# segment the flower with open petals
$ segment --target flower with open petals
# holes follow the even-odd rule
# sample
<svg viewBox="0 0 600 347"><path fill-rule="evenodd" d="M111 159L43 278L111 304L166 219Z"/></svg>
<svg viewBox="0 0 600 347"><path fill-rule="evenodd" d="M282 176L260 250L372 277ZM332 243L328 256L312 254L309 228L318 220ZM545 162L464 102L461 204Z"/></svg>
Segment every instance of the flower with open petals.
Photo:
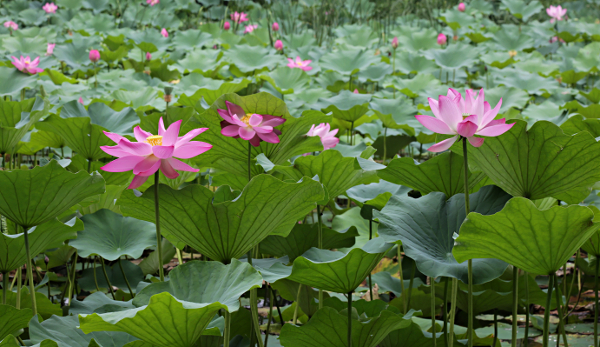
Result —
<svg viewBox="0 0 600 347"><path fill-rule="evenodd" d="M29 56L26 57L20 56L20 59L15 58L17 57L12 56L11 58L13 59L12 63L19 71L26 72L32 74L34 74L45 71L42 69L37 67L39 63L39 57L36 58L32 61Z"/></svg>
<svg viewBox="0 0 600 347"><path fill-rule="evenodd" d="M175 122L165 129L162 117L159 122L158 136L143 130L138 126L133 130L137 142L132 142L123 136L105 131L105 135L115 142L117 146L100 146L102 150L108 154L119 158L100 168L108 172L124 172L133 170L135 177L128 188L133 189L141 185L159 169L167 178L176 179L180 174L175 170L193 172L200 171L175 158L188 159L200 155L213 147L208 142L190 141L208 128L197 128L180 137L179 133L181 120Z"/></svg>
<svg viewBox="0 0 600 347"><path fill-rule="evenodd" d="M550 7L546 9L547 14L552 18L550 22L552 23L556 20L561 21L565 15L567 11L567 9L563 9L560 5L556 6L550 6Z"/></svg>
<svg viewBox="0 0 600 347"><path fill-rule="evenodd" d="M160 33L161 33L162 36L166 38L170 37L169 36L169 35L168 31L164 28L162 28Z"/></svg>
<svg viewBox="0 0 600 347"><path fill-rule="evenodd" d="M54 3L46 3L42 8L45 12L49 14L51 13L55 13L58 8Z"/></svg>
<svg viewBox="0 0 600 347"><path fill-rule="evenodd" d="M156 5L160 3L160 0L146 0L146 3L151 6L151 7Z"/></svg>
<svg viewBox="0 0 600 347"><path fill-rule="evenodd" d="M317 126L313 124L307 135L311 137L314 136L319 136L323 145L324 149L325 150L333 148L340 142L339 138L335 137L339 129L335 129L330 131L330 123L322 123Z"/></svg>
<svg viewBox="0 0 600 347"><path fill-rule="evenodd" d="M13 30L17 30L19 29L17 24L15 22L11 21L7 21L3 23L4 27L9 28Z"/></svg>
<svg viewBox="0 0 600 347"><path fill-rule="evenodd" d="M258 26L256 23L255 25L251 25L245 26L244 34L253 32Z"/></svg>
<svg viewBox="0 0 600 347"><path fill-rule="evenodd" d="M470 89L466 91L466 97L464 100L461 94L450 87L447 96L440 95L438 100L428 98L430 107L435 117L423 115L417 115L416 118L423 126L432 131L439 134L454 135L454 136L431 146L428 150L432 152L441 152L450 148L455 142L461 138L467 138L471 144L476 147L480 147L484 142L483 138L475 137L475 135L490 137L499 136L512 128L514 124L506 124L505 118L497 120L494 119L498 113L502 103L502 98L496 106L492 109L488 102L484 101L484 90L481 89L477 97L474 91Z"/></svg>
<svg viewBox="0 0 600 347"><path fill-rule="evenodd" d="M312 67L308 65L313 61L311 60L305 60L303 61L298 55L295 60L291 58L287 58L289 62L287 66L291 68L299 68L305 71L309 71L312 70Z"/></svg>
<svg viewBox="0 0 600 347"><path fill-rule="evenodd" d="M277 116L246 113L241 106L226 101L227 110L218 109L219 115L225 120L221 122L221 131L222 135L235 138L241 138L249 141L252 146L258 147L261 141L272 143L280 143L279 136L282 132L274 128L284 123L286 119Z"/></svg>
<svg viewBox="0 0 600 347"><path fill-rule="evenodd" d="M439 33L437 38L437 42L439 45L443 45L446 44L447 40L447 38L445 34L441 33Z"/></svg>
<svg viewBox="0 0 600 347"><path fill-rule="evenodd" d="M283 49L283 44L281 40L277 40L274 45L274 48L279 51L282 51Z"/></svg>
<svg viewBox="0 0 600 347"><path fill-rule="evenodd" d="M56 44L52 43L48 43L47 46L47 50L46 55L48 56L53 54L53 50L54 50Z"/></svg>
<svg viewBox="0 0 600 347"><path fill-rule="evenodd" d="M235 12L230 15L231 20L236 23L240 23L250 20L247 18L247 14L243 12L237 13L239 12Z"/></svg>

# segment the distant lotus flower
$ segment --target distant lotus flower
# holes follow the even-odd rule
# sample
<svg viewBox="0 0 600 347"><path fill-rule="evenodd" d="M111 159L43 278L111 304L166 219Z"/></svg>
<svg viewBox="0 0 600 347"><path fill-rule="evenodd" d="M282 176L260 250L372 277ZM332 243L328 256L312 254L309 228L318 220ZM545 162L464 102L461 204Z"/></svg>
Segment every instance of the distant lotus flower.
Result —
<svg viewBox="0 0 600 347"><path fill-rule="evenodd" d="M255 25L251 25L245 26L244 34L253 32L258 26L256 23Z"/></svg>
<svg viewBox="0 0 600 347"><path fill-rule="evenodd" d="M146 0L146 3L151 6L154 6L160 3L160 0Z"/></svg>
<svg viewBox="0 0 600 347"><path fill-rule="evenodd" d="M556 36L552 37L549 41L550 43L554 43L554 42L558 41L562 43L566 43L565 42L562 38L557 37L559 36Z"/></svg>
<svg viewBox="0 0 600 347"><path fill-rule="evenodd" d="M119 158L100 168L108 172L124 172L132 170L135 176L128 188L133 189L140 186L159 169L167 178L174 179L180 175L174 170L193 172L200 171L175 158L187 159L192 158L211 149L212 145L203 142L190 141L208 128L197 128L180 137L179 133L181 120L175 122L165 129L162 117L159 122L158 135L154 135L143 130L138 126L133 130L137 142L132 142L123 136L105 131L104 134L116 143L116 146L101 146L102 151Z"/></svg>
<svg viewBox="0 0 600 347"><path fill-rule="evenodd" d="M224 25L223 29L224 27L224 30L229 30L231 26L229 22L227 21L225 21Z"/></svg>
<svg viewBox="0 0 600 347"><path fill-rule="evenodd" d="M39 57L35 58L32 62L29 56L26 57L20 56L20 59L15 58L17 57L12 56L11 58L13 59L12 63L19 71L26 72L32 74L34 74L45 71L42 69L37 67L39 63Z"/></svg>
<svg viewBox="0 0 600 347"><path fill-rule="evenodd" d="M564 9L559 5L557 6L550 6L550 7L546 9L547 14L553 18L549 21L552 23L556 20L560 21L563 20L563 15L564 17L568 9Z"/></svg>
<svg viewBox="0 0 600 347"><path fill-rule="evenodd" d="M440 45L445 45L447 42L447 38L445 34L441 33L437 35L437 43Z"/></svg>
<svg viewBox="0 0 600 347"><path fill-rule="evenodd" d="M272 25L272 30L275 31L279 31L279 24L276 22L275 21Z"/></svg>
<svg viewBox="0 0 600 347"><path fill-rule="evenodd" d="M305 71L309 71L312 70L312 67L308 65L313 61L311 60L305 60L303 61L298 55L294 61L292 58L287 58L289 62L287 66L291 68L299 68Z"/></svg>
<svg viewBox="0 0 600 347"><path fill-rule="evenodd" d="M84 102L82 97L81 96L78 100L79 103L83 105L84 105Z"/></svg>
<svg viewBox="0 0 600 347"><path fill-rule="evenodd" d="M330 123L322 123L317 126L313 124L307 135L311 137L315 136L319 136L323 145L324 149L325 150L333 148L340 142L339 138L335 137L339 129L335 129L330 131Z"/></svg>
<svg viewBox="0 0 600 347"><path fill-rule="evenodd" d="M359 94L359 93L358 89L356 89L352 92L355 94Z"/></svg>
<svg viewBox="0 0 600 347"><path fill-rule="evenodd" d="M169 36L169 35L168 31L164 28L162 28L161 33L162 36L166 38L170 37Z"/></svg>
<svg viewBox="0 0 600 347"><path fill-rule="evenodd" d="M15 22L11 21L5 21L3 25L7 28L9 28L13 30L18 30L18 26Z"/></svg>
<svg viewBox="0 0 600 347"><path fill-rule="evenodd" d="M246 113L243 108L226 100L227 110L218 109L219 115L225 120L221 122L221 131L222 135L235 138L241 138L249 141L252 146L258 147L261 141L272 143L280 143L278 135L281 135L281 131L273 128L284 123L286 119L277 116Z"/></svg>
<svg viewBox="0 0 600 347"><path fill-rule="evenodd" d="M242 12L238 13L239 12L235 12L230 15L231 20L236 23L240 23L250 20L247 18L247 14Z"/></svg>
<svg viewBox="0 0 600 347"><path fill-rule="evenodd" d="M515 50L510 50L508 53L511 58L515 57L517 55L517 51Z"/></svg>
<svg viewBox="0 0 600 347"><path fill-rule="evenodd" d="M46 55L48 56L53 54L53 50L54 50L56 44L52 43L48 43L47 46L47 50Z"/></svg>
<svg viewBox="0 0 600 347"><path fill-rule="evenodd" d="M98 50L90 50L89 57L90 61L94 62L94 63L98 61L100 58L100 54Z"/></svg>
<svg viewBox="0 0 600 347"><path fill-rule="evenodd" d="M147 61L150 61L151 59L151 54L150 52L146 52L146 53L145 57Z"/></svg>
<svg viewBox="0 0 600 347"><path fill-rule="evenodd" d="M391 43L393 48L396 49L397 49L399 45L398 39L399 38L395 37L392 39L392 43Z"/></svg>
<svg viewBox="0 0 600 347"><path fill-rule="evenodd" d="M45 12L49 14L51 13L55 13L58 8L54 3L47 3L42 7Z"/></svg>
<svg viewBox="0 0 600 347"><path fill-rule="evenodd" d="M274 45L274 48L279 51L282 51L283 49L283 44L281 40L277 40Z"/></svg>
<svg viewBox="0 0 600 347"><path fill-rule="evenodd" d="M453 38L454 41L458 41L458 35L454 35Z"/></svg>
<svg viewBox="0 0 600 347"><path fill-rule="evenodd" d="M466 7L465 3L461 2L460 4L459 2L458 9L461 12L465 12L466 8Z"/></svg>
<svg viewBox="0 0 600 347"><path fill-rule="evenodd" d="M440 95L438 100L428 98L430 107L435 117L420 115L415 116L420 123L428 129L438 134L455 135L430 147L428 150L432 152L441 152L447 150L461 137L467 138L471 144L476 147L480 147L483 143L485 139L476 137L474 135L493 137L501 135L513 127L514 124L507 124L505 119L494 120L499 111L502 103L502 98L492 110L489 103L484 101L484 89L479 90L479 94L476 98L473 90L466 90L466 97L464 100L461 94L450 87L447 96Z"/></svg>

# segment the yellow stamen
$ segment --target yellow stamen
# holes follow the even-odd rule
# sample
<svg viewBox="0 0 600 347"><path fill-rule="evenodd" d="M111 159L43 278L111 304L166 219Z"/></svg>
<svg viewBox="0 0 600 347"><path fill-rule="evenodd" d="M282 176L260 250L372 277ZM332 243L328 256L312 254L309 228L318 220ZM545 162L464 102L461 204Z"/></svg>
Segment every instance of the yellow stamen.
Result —
<svg viewBox="0 0 600 347"><path fill-rule="evenodd" d="M243 122L247 125L249 125L249 123L250 119L253 114L251 113L249 113L247 114L240 119Z"/></svg>
<svg viewBox="0 0 600 347"><path fill-rule="evenodd" d="M146 140L147 143L153 146L162 146L162 142L163 136L157 135L152 135L154 136L147 137Z"/></svg>
<svg viewBox="0 0 600 347"><path fill-rule="evenodd" d="M516 56L517 55L517 51L515 50L511 50L507 53L509 53L509 55L511 58Z"/></svg>

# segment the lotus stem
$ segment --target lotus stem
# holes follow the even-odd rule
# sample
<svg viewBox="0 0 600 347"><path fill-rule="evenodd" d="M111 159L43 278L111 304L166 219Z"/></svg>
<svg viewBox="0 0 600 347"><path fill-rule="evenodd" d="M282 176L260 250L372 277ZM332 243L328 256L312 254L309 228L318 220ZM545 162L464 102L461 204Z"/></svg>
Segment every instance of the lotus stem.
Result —
<svg viewBox="0 0 600 347"><path fill-rule="evenodd" d="M296 325L298 316L299 302L300 294L302 286L303 285L299 284L298 290L296 298L296 305L294 309L293 319L292 321L294 325Z"/></svg>
<svg viewBox="0 0 600 347"><path fill-rule="evenodd" d="M77 259L77 252L76 250L72 257L72 261L71 274L69 274L69 282L70 282L68 294L68 304L65 306L70 306L72 300L73 294L76 291L75 286L76 271Z"/></svg>
<svg viewBox="0 0 600 347"><path fill-rule="evenodd" d="M383 153L382 164L385 165L387 154L387 145L386 141L387 137L387 127L384 127L383 147Z"/></svg>
<svg viewBox="0 0 600 347"><path fill-rule="evenodd" d="M411 301L412 291L414 280L415 275L416 271L416 261L413 260L413 264L411 274L408 291L407 305L405 308L405 309L407 312L410 308Z"/></svg>
<svg viewBox="0 0 600 347"><path fill-rule="evenodd" d="M108 288L113 298L113 300L116 300L116 298L111 284L108 276L104 262L104 259L101 259L101 265L105 279L107 283ZM94 270L95 272L95 269Z"/></svg>
<svg viewBox="0 0 600 347"><path fill-rule="evenodd" d="M451 299L450 320L449 334L448 335L449 341L448 345L449 347L453 347L454 341L454 324L456 313L457 292L458 290L458 281L456 278L452 278L452 295Z"/></svg>
<svg viewBox="0 0 600 347"><path fill-rule="evenodd" d="M449 279L448 277L444 277L444 288L443 301L442 312L443 328L442 328L444 336L444 340L446 343L447 346L448 344L447 320L448 317L447 312L447 299L448 289Z"/></svg>
<svg viewBox="0 0 600 347"><path fill-rule="evenodd" d="M557 309L559 317L559 330L561 332L557 334L557 345L559 345L560 334L562 334L564 342L564 346L567 347L569 346L564 326L564 321L562 315L562 310L561 305L562 299L562 295L558 281L557 275L555 274L554 273L555 280L557 303Z"/></svg>
<svg viewBox="0 0 600 347"><path fill-rule="evenodd" d="M24 239L26 251L27 261L27 275L29 283L33 315L36 316L37 314L37 308L35 294L35 284L33 280L33 264L32 266L30 247L28 237L28 232L27 227L21 226L24 231Z"/></svg>
<svg viewBox="0 0 600 347"><path fill-rule="evenodd" d="M496 347L497 342L498 338L498 327L497 312L497 308L494 308L494 336L493 347Z"/></svg>
<svg viewBox="0 0 600 347"><path fill-rule="evenodd" d="M164 281L163 256L162 251L161 238L160 225L159 202L159 170L157 170L154 175L154 180L155 180L154 184L155 216L156 233L157 245L158 259L160 282Z"/></svg>
<svg viewBox="0 0 600 347"><path fill-rule="evenodd" d="M512 324L512 330L511 347L517 347L518 314L518 268L515 266L513 266L513 281L512 285L513 293L513 301Z"/></svg>
<svg viewBox="0 0 600 347"><path fill-rule="evenodd" d="M407 302L405 293L404 280L402 266L401 245L397 245L397 251L399 270L400 283L401 287L403 304L404 314L406 314L407 310Z"/></svg>
<svg viewBox="0 0 600 347"><path fill-rule="evenodd" d="M252 177L251 174L251 156L252 146L250 142L248 142L248 154L247 158L248 170L248 177L249 183Z"/></svg>
<svg viewBox="0 0 600 347"><path fill-rule="evenodd" d="M183 263L182 253L180 249L176 248L176 252L179 264L182 265Z"/></svg>
<svg viewBox="0 0 600 347"><path fill-rule="evenodd" d="M524 276L525 280L525 288L526 294L525 292L526 308L526 316L525 331L523 345L525 347L529 346L528 345L528 340L530 317L529 289L529 276L526 271Z"/></svg>
<svg viewBox="0 0 600 347"><path fill-rule="evenodd" d="M274 302L280 319L281 325L282 327L284 324L284 323L280 307L279 302L277 299L277 294L276 290L272 289L273 293L274 294L272 294L275 300Z"/></svg>
<svg viewBox="0 0 600 347"><path fill-rule="evenodd" d="M2 304L5 305L7 300L7 296L8 282L8 272L3 272L2 275L3 276L2 281L3 296L2 297Z"/></svg>
<svg viewBox="0 0 600 347"><path fill-rule="evenodd" d="M598 281L600 265L600 258L597 254L596 256L595 263L595 270L594 293L595 298L594 315L594 346L597 347L598 345L598 307L599 302L598 295Z"/></svg>
<svg viewBox="0 0 600 347"><path fill-rule="evenodd" d="M267 347L268 343L268 339L272 320L273 306L273 296L271 288L269 284L267 284L266 286L266 290L265 301L269 296L269 312L267 325L266 330L265 342L264 346Z"/></svg>
<svg viewBox="0 0 600 347"><path fill-rule="evenodd" d="M317 204L318 228L318 248L321 249L323 248L323 241L322 222L322 218L321 213L320 206ZM323 309L323 289L319 289L318 296L319 303L318 304L319 309ZM371 292L371 296L372 298L372 294ZM369 278L370 280L370 275Z"/></svg>
<svg viewBox="0 0 600 347"><path fill-rule="evenodd" d="M472 259L468 259L468 328L467 332L468 340L468 347L473 347L473 280ZM468 172L469 174L468 164L467 138L462 137L463 145L464 169L464 174L465 218L467 218L470 212L469 195Z"/></svg>
<svg viewBox="0 0 600 347"><path fill-rule="evenodd" d="M231 322L231 313L226 310L224 310L224 321L225 319L224 325L225 323L223 335L224 339L223 347L229 347L230 343L230 339L231 327L230 328Z"/></svg>
<svg viewBox="0 0 600 347"><path fill-rule="evenodd" d="M97 73L97 64L98 63L94 62L94 68L95 78L94 87L96 90L98 86Z"/></svg>
<svg viewBox="0 0 600 347"><path fill-rule="evenodd" d="M550 274L549 279L547 294L545 310L544 314L543 333L543 347L549 347L549 327L550 311L552 292L554 286L553 282L554 276Z"/></svg>
<svg viewBox="0 0 600 347"><path fill-rule="evenodd" d="M250 305L252 316L252 324L253 328L259 347L264 347L263 342L261 337L259 321L258 320L257 288L250 289ZM252 265L252 250L250 250L248 254L249 263ZM252 344L251 342L251 346L255 346Z"/></svg>
<svg viewBox="0 0 600 347"><path fill-rule="evenodd" d="M435 304L435 279L434 277L430 277L431 295L431 326L433 337L433 346L436 347L437 345L436 323L435 319L436 315Z"/></svg>
<svg viewBox="0 0 600 347"><path fill-rule="evenodd" d="M95 286L97 291L99 292L100 290L97 279L96 268L97 256L94 257L93 270L93 274Z"/></svg>
<svg viewBox="0 0 600 347"><path fill-rule="evenodd" d="M348 294L348 310L347 314L348 318L348 326L347 335L348 347L352 347L352 292L351 290Z"/></svg>
<svg viewBox="0 0 600 347"><path fill-rule="evenodd" d="M128 289L132 298L136 297L135 296L135 294L133 292L131 287L124 270L122 264L122 260L120 256L118 259L118 264L122 273L124 279L126 283Z"/></svg>
<svg viewBox="0 0 600 347"><path fill-rule="evenodd" d="M372 274L370 272L368 276L369 284L369 289L370 297L370 301L372 301L374 300L373 293ZM369 222L369 240L373 239L372 238L372 219L370 219Z"/></svg>
<svg viewBox="0 0 600 347"><path fill-rule="evenodd" d="M21 298L22 278L22 266L20 266L17 270L17 291L16 308L19 309L20 309Z"/></svg>

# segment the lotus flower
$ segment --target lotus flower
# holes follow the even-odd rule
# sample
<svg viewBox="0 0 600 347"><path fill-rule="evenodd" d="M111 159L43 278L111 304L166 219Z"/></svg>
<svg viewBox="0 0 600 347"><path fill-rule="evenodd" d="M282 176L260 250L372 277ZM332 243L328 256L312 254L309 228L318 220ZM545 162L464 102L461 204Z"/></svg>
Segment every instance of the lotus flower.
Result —
<svg viewBox="0 0 600 347"><path fill-rule="evenodd" d="M494 120L499 111L502 103L502 98L492 110L488 102L484 101L484 91L482 88L476 98L474 90L466 90L466 97L464 100L461 94L450 87L447 96L440 95L438 100L428 98L430 107L435 117L420 115L415 116L420 123L428 129L439 134L454 135L454 136L431 146L428 150L432 152L441 152L447 150L458 140L463 137L468 139L471 144L476 147L480 147L483 143L484 139L473 136L475 135L493 137L501 135L513 127L514 124L507 124L505 119Z"/></svg>
<svg viewBox="0 0 600 347"><path fill-rule="evenodd" d="M286 119L276 116L247 113L238 105L226 101L227 110L218 109L219 115L225 120L221 122L221 131L222 135L235 138L241 138L249 141L252 146L258 147L261 141L272 143L280 143L278 135L282 135L280 131L273 128L284 123Z"/></svg>
<svg viewBox="0 0 600 347"><path fill-rule="evenodd" d="M156 5L160 3L160 0L146 0L146 3L151 6L151 7Z"/></svg>
<svg viewBox="0 0 600 347"><path fill-rule="evenodd" d="M55 13L58 8L54 3L46 3L42 8L45 12L49 14L51 13Z"/></svg>
<svg viewBox="0 0 600 347"><path fill-rule="evenodd" d="M79 103L83 105L84 105L84 101L82 97L81 96L78 100Z"/></svg>
<svg viewBox="0 0 600 347"><path fill-rule="evenodd" d="M274 45L274 48L279 51L282 51L283 49L283 44L281 40L277 40Z"/></svg>
<svg viewBox="0 0 600 347"><path fill-rule="evenodd" d="M162 36L166 38L170 37L169 36L169 35L168 31L164 28L162 28L160 33L161 33Z"/></svg>
<svg viewBox="0 0 600 347"><path fill-rule="evenodd" d="M462 3L459 3L458 7L458 11L463 12L465 12L466 8L466 6L464 2L460 2Z"/></svg>
<svg viewBox="0 0 600 347"><path fill-rule="evenodd" d="M91 51L90 49L89 57L90 61L94 62L94 63L98 61L100 58L100 54L98 50L96 50L92 49Z"/></svg>
<svg viewBox="0 0 600 347"><path fill-rule="evenodd" d="M46 55L48 56L53 54L53 50L54 50L56 44L52 43L48 43L47 46L47 50Z"/></svg>
<svg viewBox="0 0 600 347"><path fill-rule="evenodd" d="M228 21L225 21L224 24L224 30L229 30L231 25L230 24Z"/></svg>
<svg viewBox="0 0 600 347"><path fill-rule="evenodd" d="M437 42L439 45L443 45L447 43L447 38L445 34L441 33L439 33L437 38Z"/></svg>
<svg viewBox="0 0 600 347"><path fill-rule="evenodd" d="M305 60L303 61L298 55L294 61L292 58L287 58L289 62L287 66L291 68L299 68L305 71L309 71L312 70L312 67L308 65L313 61L311 60Z"/></svg>
<svg viewBox="0 0 600 347"><path fill-rule="evenodd" d="M557 37L559 36L556 36L552 37L549 41L550 43L554 43L554 42L558 41L562 43L566 43L565 42L562 38Z"/></svg>
<svg viewBox="0 0 600 347"><path fill-rule="evenodd" d="M323 145L324 149L325 150L333 148L340 142L339 138L335 137L339 129L335 129L330 131L330 123L322 123L317 126L313 124L307 135L311 137L315 136L319 136Z"/></svg>
<svg viewBox="0 0 600 347"><path fill-rule="evenodd" d="M4 27L9 28L13 30L18 30L18 26L15 22L11 21L7 21L3 23Z"/></svg>
<svg viewBox="0 0 600 347"><path fill-rule="evenodd" d="M394 49L397 49L399 45L398 38L396 37L394 37L391 44Z"/></svg>
<svg viewBox="0 0 600 347"><path fill-rule="evenodd" d="M509 50L508 53L511 58L513 58L519 53L515 50Z"/></svg>
<svg viewBox="0 0 600 347"><path fill-rule="evenodd" d="M235 12L230 15L232 21L236 23L240 23L250 20L247 18L247 14L242 12L238 13L239 12Z"/></svg>
<svg viewBox="0 0 600 347"><path fill-rule="evenodd" d="M272 30L276 32L279 31L279 24L276 22L275 21L272 25Z"/></svg>
<svg viewBox="0 0 600 347"><path fill-rule="evenodd" d="M355 94L359 94L359 93L358 89L356 89L352 92Z"/></svg>
<svg viewBox="0 0 600 347"><path fill-rule="evenodd" d="M256 23L255 25L251 25L245 26L244 34L253 32L258 26Z"/></svg>
<svg viewBox="0 0 600 347"><path fill-rule="evenodd" d="M34 74L44 71L43 69L37 67L39 63L39 57L35 58L32 62L29 56L26 57L20 56L20 59L15 58L17 57L12 56L13 61L12 64L20 71L29 73Z"/></svg>
<svg viewBox="0 0 600 347"><path fill-rule="evenodd" d="M547 14L553 18L549 21L552 23L556 20L560 21L563 20L563 15L564 17L568 9L564 9L559 5L557 6L550 6L550 7L546 9Z"/></svg>
<svg viewBox="0 0 600 347"><path fill-rule="evenodd" d="M145 57L147 61L150 61L152 57L151 58L151 54L150 52L146 52L146 53Z"/></svg>
<svg viewBox="0 0 600 347"><path fill-rule="evenodd" d="M190 141L208 128L197 128L180 137L178 136L182 120L174 122L165 130L162 117L159 122L158 135L154 135L143 130L138 126L133 130L137 142L132 142L123 136L105 131L104 134L118 144L114 146L101 146L102 151L119 158L100 168L108 172L124 172L132 170L135 176L128 188L133 189L140 186L159 169L167 178L174 179L180 175L175 170L193 172L200 171L175 158L187 159L192 158L211 149L212 145L203 142Z"/></svg>

